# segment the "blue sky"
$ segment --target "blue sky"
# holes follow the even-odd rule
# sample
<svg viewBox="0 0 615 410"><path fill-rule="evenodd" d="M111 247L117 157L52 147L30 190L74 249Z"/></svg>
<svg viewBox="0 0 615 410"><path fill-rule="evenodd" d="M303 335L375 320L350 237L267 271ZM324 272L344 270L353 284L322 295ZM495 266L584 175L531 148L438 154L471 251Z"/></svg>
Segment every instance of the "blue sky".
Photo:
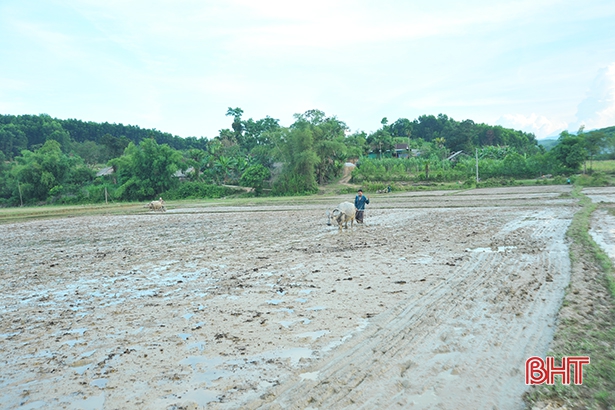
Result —
<svg viewBox="0 0 615 410"><path fill-rule="evenodd" d="M225 116L228 107L241 107L245 118L259 119L269 115L286 127L293 122L293 114L316 108L345 122L352 131L375 131L383 117L414 119L423 114L445 114L457 120L467 119L534 132L539 139L567 130L576 131L582 123L589 129L615 125L615 0L562 1L556 0L482 1L380 1L184 0L65 0L0 0L0 114L48 114L56 118L138 125L182 136L215 137L221 128L230 128L231 118Z"/></svg>

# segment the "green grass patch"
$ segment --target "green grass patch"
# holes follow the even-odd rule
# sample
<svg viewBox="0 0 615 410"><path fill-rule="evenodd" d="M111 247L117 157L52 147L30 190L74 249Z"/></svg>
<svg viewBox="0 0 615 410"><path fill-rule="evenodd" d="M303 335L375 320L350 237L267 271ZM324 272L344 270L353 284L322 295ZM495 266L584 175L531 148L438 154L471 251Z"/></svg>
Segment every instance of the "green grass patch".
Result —
<svg viewBox="0 0 615 410"><path fill-rule="evenodd" d="M591 170L610 174L615 174L615 160L602 160L598 161L594 161L591 165ZM588 167L590 167L590 165L588 162Z"/></svg>
<svg viewBox="0 0 615 410"><path fill-rule="evenodd" d="M530 406L539 401L553 402L564 405L568 408L609 409L615 408L615 337L615 281L613 274L613 264L611 260L593 240L589 233L590 217L597 207L589 198L582 194L580 186L575 186L571 195L579 199L579 203L582 207L575 215L567 232L567 236L571 239L570 256L574 274L593 265L603 273L598 276L598 286L605 286L608 290L606 312L595 314L591 320L579 320L572 318L562 320L555 335L552 350L548 355L556 358L556 363L560 363L562 356L575 356L588 355L592 363L584 368L584 382L582 386L571 385L563 386L557 378L554 386L542 385L533 387L524 398ZM593 301L587 301L587 306L577 306L572 298L569 289L563 302L563 307L579 309L579 315L587 314L587 307L592 305Z"/></svg>

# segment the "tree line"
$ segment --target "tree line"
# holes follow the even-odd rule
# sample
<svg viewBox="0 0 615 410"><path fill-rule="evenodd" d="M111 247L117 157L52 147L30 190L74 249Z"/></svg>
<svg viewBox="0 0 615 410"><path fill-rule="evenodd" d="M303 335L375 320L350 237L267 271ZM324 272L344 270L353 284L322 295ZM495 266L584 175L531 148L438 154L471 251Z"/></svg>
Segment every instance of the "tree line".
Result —
<svg viewBox="0 0 615 410"><path fill-rule="evenodd" d="M229 126L212 139L191 137L183 138L152 129L143 129L138 126L54 119L47 115L0 115L0 205L9 206L54 203L82 203L99 202L107 198L122 201L147 200L162 195L169 199L213 197L228 195L232 190L229 185L252 186L255 195L261 195L266 188L271 195L293 195L314 193L321 186L339 178L345 162L351 160L358 165L353 174L354 182L397 180L464 180L472 177L471 157L480 153L481 168L490 176L533 177L543 174L568 174L576 172L588 162L614 154L615 127L585 133L582 128L576 135L563 131L556 146L548 152L538 144L533 134L501 127L475 123L471 120L457 121L443 114L421 116L412 121L402 118L392 123L383 118L378 129L370 134L360 131L351 133L346 123L319 110L310 110L294 116L294 122L288 127L281 126L278 120L268 116L259 120L245 119L243 109L228 107ZM465 153L452 160L447 159L453 153ZM108 172L96 175L105 166L109 167ZM389 158L396 154L405 158Z"/></svg>

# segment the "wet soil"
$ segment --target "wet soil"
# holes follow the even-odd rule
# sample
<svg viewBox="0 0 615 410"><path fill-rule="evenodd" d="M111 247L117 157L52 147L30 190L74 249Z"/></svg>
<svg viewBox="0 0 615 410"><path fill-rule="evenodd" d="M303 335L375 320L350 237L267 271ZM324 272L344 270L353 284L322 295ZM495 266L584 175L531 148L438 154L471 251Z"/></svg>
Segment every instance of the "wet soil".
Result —
<svg viewBox="0 0 615 410"><path fill-rule="evenodd" d="M77 217L3 225L0 240L0 408L46 409L313 408L523 408L525 358L546 354L570 274L566 230L577 207L568 186L539 186L480 190L371 195L365 223L342 231L326 225L325 211L351 196L324 197L298 204L181 208L169 204L167 213L145 211L141 214Z"/></svg>

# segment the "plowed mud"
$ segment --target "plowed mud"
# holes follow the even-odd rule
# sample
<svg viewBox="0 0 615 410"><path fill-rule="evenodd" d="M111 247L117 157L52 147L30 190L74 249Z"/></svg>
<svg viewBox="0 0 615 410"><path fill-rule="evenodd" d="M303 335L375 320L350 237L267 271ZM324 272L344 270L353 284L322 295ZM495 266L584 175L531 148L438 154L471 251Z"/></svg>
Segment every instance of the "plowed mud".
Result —
<svg viewBox="0 0 615 410"><path fill-rule="evenodd" d="M56 219L3 225L0 240L0 408L49 409L312 408L329 409L354 408L523 408L524 360L533 355L545 356L553 334L555 320L570 274L566 230L576 209L566 185L465 191L371 195L365 223L342 231L326 225L325 210L353 196L318 198L304 203L231 207L178 208L169 203L169 212Z"/></svg>

